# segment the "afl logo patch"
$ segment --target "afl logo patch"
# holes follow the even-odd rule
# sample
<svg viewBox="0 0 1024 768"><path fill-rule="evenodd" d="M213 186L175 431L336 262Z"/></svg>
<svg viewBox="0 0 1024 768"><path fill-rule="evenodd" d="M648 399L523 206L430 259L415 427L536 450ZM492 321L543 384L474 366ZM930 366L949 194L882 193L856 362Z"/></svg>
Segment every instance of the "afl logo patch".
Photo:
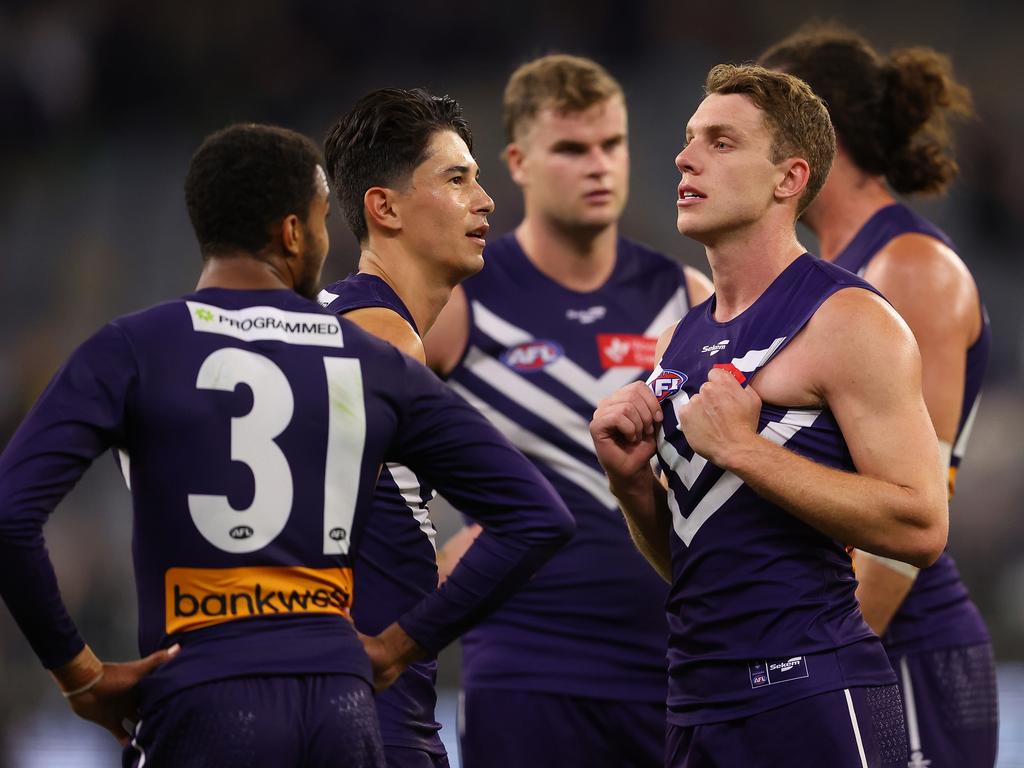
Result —
<svg viewBox="0 0 1024 768"><path fill-rule="evenodd" d="M651 381L650 386L659 403L677 393L682 387L688 378L686 374L672 370L663 370L658 376Z"/></svg>
<svg viewBox="0 0 1024 768"><path fill-rule="evenodd" d="M562 348L554 342L543 340L532 340L507 349L501 358L506 365L520 372L529 373L538 371L561 358L563 354Z"/></svg>

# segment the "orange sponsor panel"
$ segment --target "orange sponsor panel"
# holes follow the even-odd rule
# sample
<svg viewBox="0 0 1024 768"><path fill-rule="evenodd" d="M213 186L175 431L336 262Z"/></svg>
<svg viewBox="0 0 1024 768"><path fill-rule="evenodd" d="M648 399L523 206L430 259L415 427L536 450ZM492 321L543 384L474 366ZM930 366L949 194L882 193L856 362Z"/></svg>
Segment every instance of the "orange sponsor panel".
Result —
<svg viewBox="0 0 1024 768"><path fill-rule="evenodd" d="M194 630L237 619L305 614L334 614L348 618L353 595L353 576L350 568L332 568L318 569L295 566L267 566L230 568L170 568L165 575L165 621L167 634Z"/></svg>

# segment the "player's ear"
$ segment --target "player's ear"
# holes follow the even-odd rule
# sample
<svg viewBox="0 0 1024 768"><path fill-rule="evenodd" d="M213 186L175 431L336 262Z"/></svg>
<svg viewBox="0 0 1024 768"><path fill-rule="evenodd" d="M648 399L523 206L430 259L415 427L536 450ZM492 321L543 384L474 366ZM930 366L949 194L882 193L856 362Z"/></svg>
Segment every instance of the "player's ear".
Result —
<svg viewBox="0 0 1024 768"><path fill-rule="evenodd" d="M806 188L809 181L810 173L809 163L804 159L799 157L790 157L777 164L783 174L776 186L774 192L776 200L783 201L794 198L798 200Z"/></svg>
<svg viewBox="0 0 1024 768"><path fill-rule="evenodd" d="M394 190L382 187L371 187L365 192L363 200L364 204L364 214L369 229L379 228L393 232L398 231L401 227L400 215L395 206L395 194Z"/></svg>
<svg viewBox="0 0 1024 768"><path fill-rule="evenodd" d="M302 225L301 219L295 214L289 214L280 223L280 239L283 250L286 255L295 257L300 254L302 250L305 234Z"/></svg>
<svg viewBox="0 0 1024 768"><path fill-rule="evenodd" d="M521 145L515 142L512 142L508 144L503 152L503 158L508 165L511 176L514 182L520 186L526 186L527 178L524 166L524 153Z"/></svg>

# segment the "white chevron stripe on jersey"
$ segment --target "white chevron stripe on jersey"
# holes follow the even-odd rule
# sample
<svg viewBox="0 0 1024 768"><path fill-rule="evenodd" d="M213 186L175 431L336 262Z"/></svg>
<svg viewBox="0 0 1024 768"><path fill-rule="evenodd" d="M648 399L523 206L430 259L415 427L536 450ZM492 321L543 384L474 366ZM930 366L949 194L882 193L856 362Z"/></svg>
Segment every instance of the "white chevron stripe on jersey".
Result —
<svg viewBox="0 0 1024 768"><path fill-rule="evenodd" d="M470 347L463 364L473 374L509 397L521 407L539 417L567 436L590 453L594 453L594 446L589 430L589 424L576 412L522 376L516 374L506 366L475 347Z"/></svg>
<svg viewBox="0 0 1024 768"><path fill-rule="evenodd" d="M601 377L594 377L569 358L563 356L545 368L544 372L564 385L578 393L592 405L623 386L635 380L646 370L639 367L610 368ZM475 299L471 304L474 321L481 331L506 347L514 346L535 339L531 334L501 318ZM681 286L661 309L645 331L646 336L657 334L684 314L687 308L685 291Z"/></svg>
<svg viewBox="0 0 1024 768"><path fill-rule="evenodd" d="M981 399L980 393L975 399L973 405L953 448L952 455L961 460L965 455L967 443L973 429Z"/></svg>
<svg viewBox="0 0 1024 768"><path fill-rule="evenodd" d="M518 448L527 456L541 461L568 481L581 488L608 509L618 509L618 504L608 488L608 481L604 474L584 464L518 424L482 400L457 382L449 380L448 385L462 397L482 413Z"/></svg>
<svg viewBox="0 0 1024 768"><path fill-rule="evenodd" d="M387 468L396 484L406 504L419 524L421 530L427 537L436 553L436 530L429 516L429 511L423 503L422 494L422 487L416 475L407 467L398 463L386 463ZM432 491L431 498L437 495Z"/></svg>
<svg viewBox="0 0 1024 768"><path fill-rule="evenodd" d="M687 517L683 517L674 493L668 493L669 506L673 519L673 530L688 547L703 524L728 501L739 489L743 484L742 480L731 472L727 471L722 474ZM821 415L821 410L790 410L777 422L769 422L760 433L763 437L780 446L784 445L801 429L809 426ZM673 470L676 475L688 489L693 485L692 468L698 464L697 459L704 459L695 453L694 459L687 462L672 447L672 453L684 463L684 474Z"/></svg>
<svg viewBox="0 0 1024 768"><path fill-rule="evenodd" d="M745 373L754 371L766 364L771 357L779 348L786 339L786 337L776 338L768 348L759 350L750 350L739 358L733 358L731 362L734 367Z"/></svg>
<svg viewBox="0 0 1024 768"><path fill-rule="evenodd" d="M130 469L130 457L128 453L122 449L118 449L118 464L129 491L131 490Z"/></svg>

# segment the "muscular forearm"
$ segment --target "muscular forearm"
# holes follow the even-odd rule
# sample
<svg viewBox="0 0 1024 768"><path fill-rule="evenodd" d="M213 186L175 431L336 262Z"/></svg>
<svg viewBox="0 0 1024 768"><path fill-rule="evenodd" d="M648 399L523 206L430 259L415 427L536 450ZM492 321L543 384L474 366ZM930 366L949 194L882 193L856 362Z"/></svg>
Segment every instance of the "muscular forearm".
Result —
<svg viewBox="0 0 1024 768"><path fill-rule="evenodd" d="M758 494L811 526L845 544L921 567L929 565L940 555L945 543L948 522L945 501L928 492L862 475L838 470L813 462L757 435L735 451L721 465L734 473Z"/></svg>
<svg viewBox="0 0 1024 768"><path fill-rule="evenodd" d="M672 579L670 536L671 530L671 515L667 502L666 490L648 470L643 476L627 481L611 481L610 489L618 500L632 538L639 551L660 576L670 584Z"/></svg>
<svg viewBox="0 0 1024 768"><path fill-rule="evenodd" d="M881 635L887 630L889 624L912 589L918 570L910 565L857 550L854 554L855 568L858 584L856 595L866 622L876 634Z"/></svg>

